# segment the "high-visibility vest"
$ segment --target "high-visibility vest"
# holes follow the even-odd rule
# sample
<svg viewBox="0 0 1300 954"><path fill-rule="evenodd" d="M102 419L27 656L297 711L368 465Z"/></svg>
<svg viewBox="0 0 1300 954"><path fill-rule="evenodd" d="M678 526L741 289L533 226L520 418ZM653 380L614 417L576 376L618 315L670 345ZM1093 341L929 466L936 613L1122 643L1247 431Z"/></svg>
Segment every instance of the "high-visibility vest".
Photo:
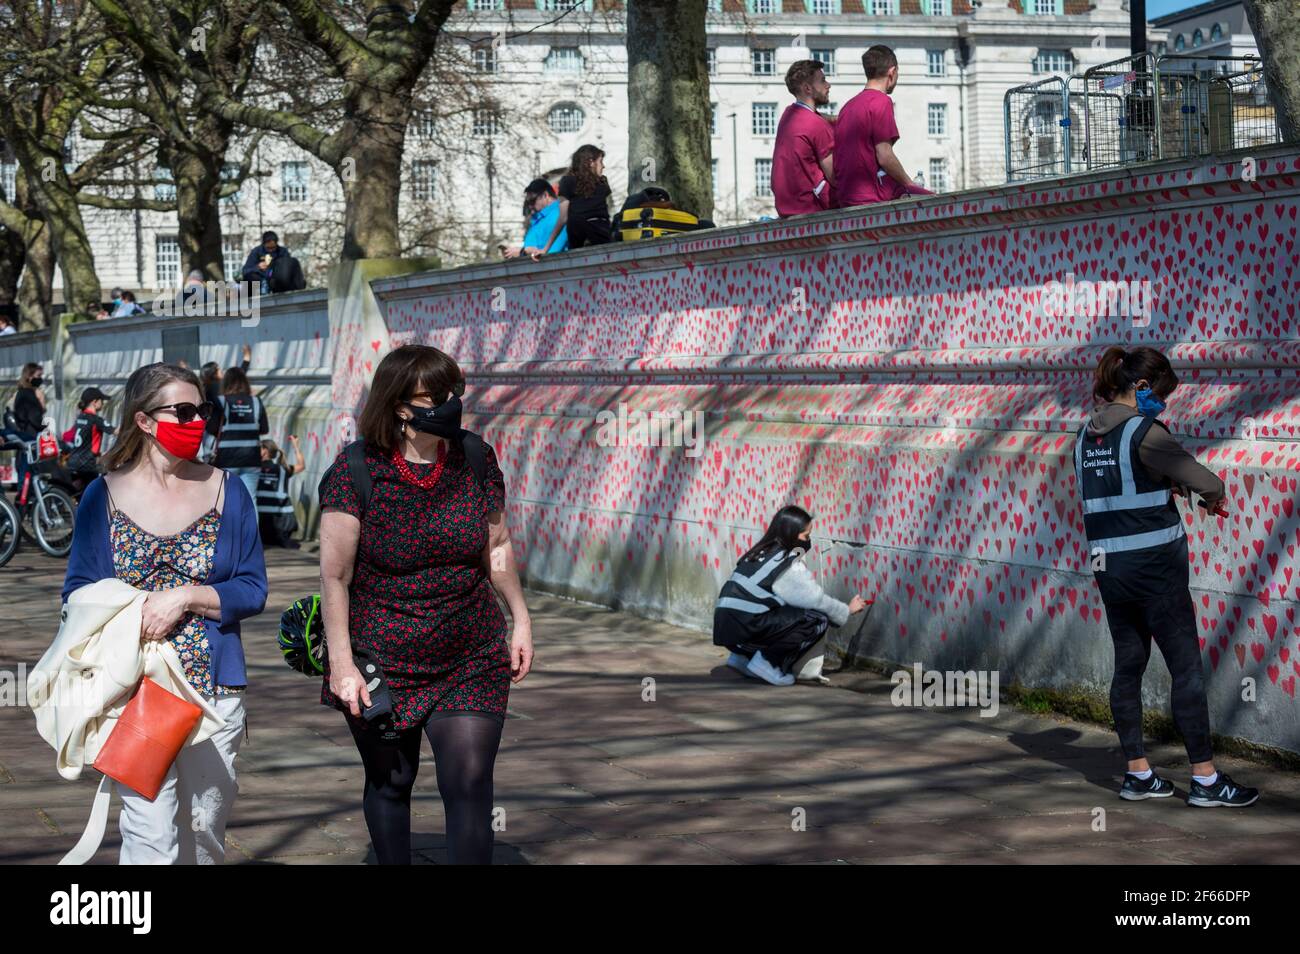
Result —
<svg viewBox="0 0 1300 954"><path fill-rule="evenodd" d="M774 584L795 561L802 557L804 551L796 549L787 552L779 548L762 560L741 560L722 587L715 605L714 622L714 643L720 645L732 645L745 642L757 617L788 604L773 591Z"/></svg>
<svg viewBox="0 0 1300 954"><path fill-rule="evenodd" d="M295 513L287 488L288 472L281 464L273 461L266 461L262 463L257 485L256 503L258 514L291 514Z"/></svg>
<svg viewBox="0 0 1300 954"><path fill-rule="evenodd" d="M1138 414L1104 434L1088 434L1088 424L1078 434L1075 449L1075 470L1084 516L1084 525L1095 573L1104 596L1130 598L1165 590L1187 577L1186 539L1181 515L1173 499L1171 482L1150 476L1141 462L1138 449L1151 426L1164 426L1151 417Z"/></svg>
<svg viewBox="0 0 1300 954"><path fill-rule="evenodd" d="M226 468L258 467L261 463L260 452L260 423L262 408L259 398L246 394L222 395L218 399L223 421L219 434L216 466Z"/></svg>

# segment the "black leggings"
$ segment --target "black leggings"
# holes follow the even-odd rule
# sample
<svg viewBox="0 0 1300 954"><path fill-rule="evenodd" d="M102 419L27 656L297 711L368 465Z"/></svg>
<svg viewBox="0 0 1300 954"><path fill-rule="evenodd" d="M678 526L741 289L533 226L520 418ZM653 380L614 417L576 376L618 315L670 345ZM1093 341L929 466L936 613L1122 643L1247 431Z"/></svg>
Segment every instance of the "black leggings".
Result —
<svg viewBox="0 0 1300 954"><path fill-rule="evenodd" d="M1144 757L1141 695L1142 677L1149 660L1153 638L1160 649L1171 675L1171 701L1174 724L1184 741L1190 763L1206 762L1212 759L1209 718L1195 609L1189 591L1181 588L1171 592L1142 600L1115 602L1103 600L1114 646L1115 670L1110 692L1112 714L1126 759L1133 760Z"/></svg>
<svg viewBox="0 0 1300 954"><path fill-rule="evenodd" d="M444 807L449 861L453 864L490 864L492 856L493 769L502 730L502 720L496 715L477 712L454 712L433 716L423 727L434 752L438 787ZM366 726L360 719L347 718L366 772L362 809L379 864L411 864L410 800L419 765L420 727L404 730L392 741L384 740L379 732Z"/></svg>
<svg viewBox="0 0 1300 954"><path fill-rule="evenodd" d="M612 228L611 221L607 218L597 218L595 219L570 219L567 224L568 249L576 249L591 245L606 244L612 242Z"/></svg>
<svg viewBox="0 0 1300 954"><path fill-rule="evenodd" d="M788 606L762 613L763 627L755 626L753 631L746 636L746 641L732 648L736 652L750 658L760 650L766 660L784 673L791 673L796 662L814 645L824 637L829 626L829 618L819 611Z"/></svg>

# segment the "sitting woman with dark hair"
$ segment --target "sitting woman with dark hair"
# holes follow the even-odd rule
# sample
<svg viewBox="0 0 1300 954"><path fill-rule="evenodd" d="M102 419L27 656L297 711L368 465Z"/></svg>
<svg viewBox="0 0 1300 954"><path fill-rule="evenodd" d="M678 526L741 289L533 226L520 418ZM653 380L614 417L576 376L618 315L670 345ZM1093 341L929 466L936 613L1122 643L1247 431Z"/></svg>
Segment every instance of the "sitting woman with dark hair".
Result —
<svg viewBox="0 0 1300 954"><path fill-rule="evenodd" d="M726 665L774 685L790 685L799 679L824 682L821 672L825 634L830 624L841 626L869 604L857 594L846 604L826 594L803 562L811 537L812 516L797 506L786 506L775 515L762 538L740 560L719 594L714 615L714 643L732 650Z"/></svg>

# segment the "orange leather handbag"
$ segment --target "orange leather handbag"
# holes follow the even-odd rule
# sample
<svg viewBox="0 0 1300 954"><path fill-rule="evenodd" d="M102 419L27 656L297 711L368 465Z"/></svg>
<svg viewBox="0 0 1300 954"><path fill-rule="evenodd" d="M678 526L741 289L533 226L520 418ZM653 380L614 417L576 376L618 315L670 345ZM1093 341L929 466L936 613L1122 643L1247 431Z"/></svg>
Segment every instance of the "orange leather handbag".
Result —
<svg viewBox="0 0 1300 954"><path fill-rule="evenodd" d="M168 771L202 716L202 709L164 689L145 676L138 689L119 718L93 764L94 768L151 800L156 798Z"/></svg>

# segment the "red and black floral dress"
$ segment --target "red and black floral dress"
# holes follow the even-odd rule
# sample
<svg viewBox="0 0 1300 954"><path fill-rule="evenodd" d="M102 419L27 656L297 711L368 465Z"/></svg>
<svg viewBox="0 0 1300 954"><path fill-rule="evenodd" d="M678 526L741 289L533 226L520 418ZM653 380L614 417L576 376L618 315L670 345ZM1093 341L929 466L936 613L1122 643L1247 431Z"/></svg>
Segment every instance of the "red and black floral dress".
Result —
<svg viewBox="0 0 1300 954"><path fill-rule="evenodd" d="M394 709L394 729L420 727L428 718L455 711L477 711L505 717L511 673L505 620L481 560L488 538L487 513L505 508L505 481L492 448L486 445L486 488L480 485L459 447L451 447L436 485L426 490L404 479L388 455L367 444L366 460L374 486L363 518L350 593L350 634L354 646L370 654L388 676ZM358 515L359 510L345 459L342 453L325 473L320 485L320 505ZM327 666L321 703L346 711L347 707L330 690ZM438 465L404 462L416 478L427 478Z"/></svg>

